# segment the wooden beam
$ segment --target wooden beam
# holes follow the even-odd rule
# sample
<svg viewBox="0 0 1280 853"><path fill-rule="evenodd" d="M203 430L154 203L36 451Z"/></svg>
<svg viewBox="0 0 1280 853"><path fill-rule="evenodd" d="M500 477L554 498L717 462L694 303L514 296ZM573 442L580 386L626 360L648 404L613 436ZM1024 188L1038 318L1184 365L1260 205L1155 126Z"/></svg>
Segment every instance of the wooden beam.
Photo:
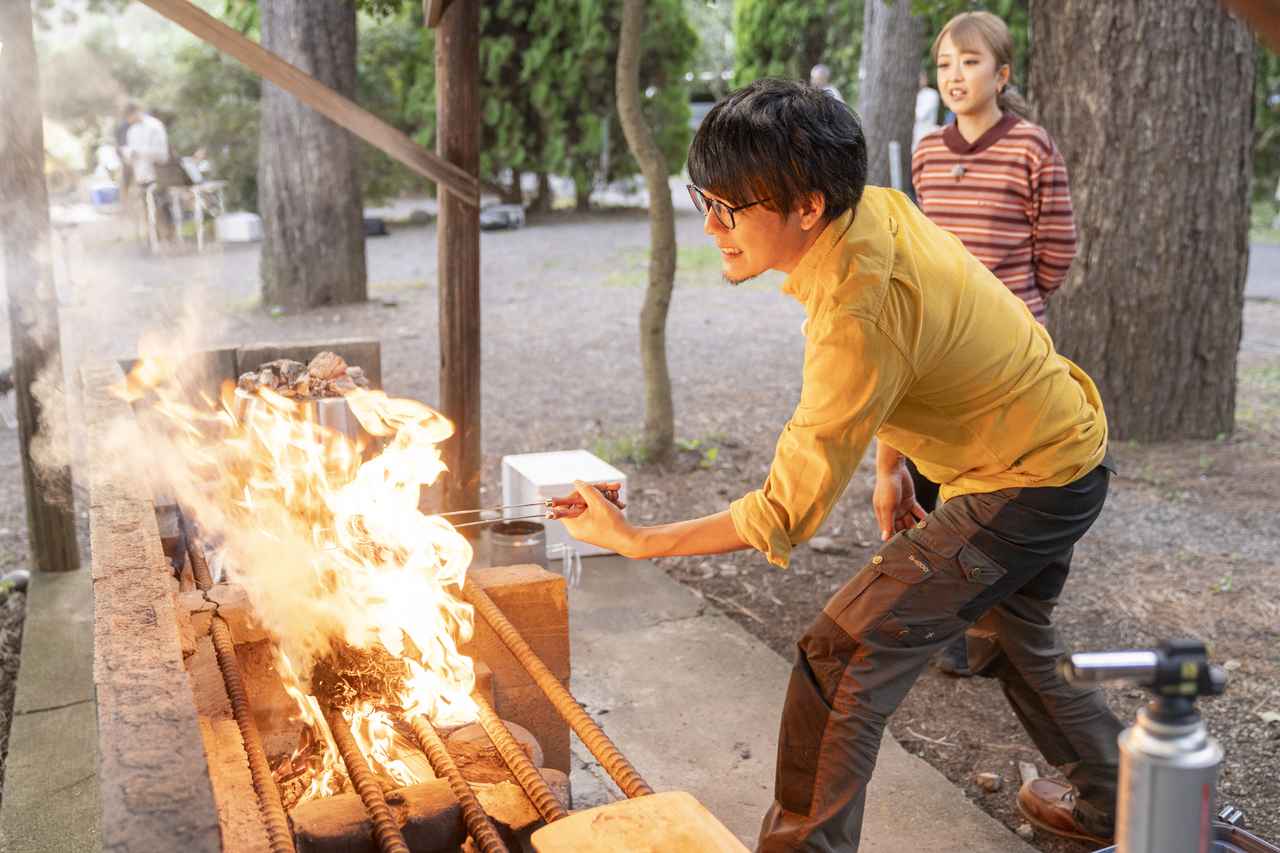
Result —
<svg viewBox="0 0 1280 853"><path fill-rule="evenodd" d="M75 570L79 566L69 464L37 464L31 455L32 444L39 439L49 443L49 433L66 433L65 405L58 401L38 399L31 390L35 381L52 379L55 390L63 387L59 321L51 257L51 232L44 169L44 151L36 51L34 47L30 2L0 3L0 161L0 280L7 291L13 361L12 377L20 432L20 448L31 552L35 568L44 571Z"/></svg>
<svg viewBox="0 0 1280 853"><path fill-rule="evenodd" d="M478 210L447 190L440 194L437 238L440 353L440 400L442 412L455 424L456 433L441 447L450 473L445 477L444 502L448 509L480 507L479 494L481 467L481 388L479 233ZM436 30L437 150L440 156L472 176L478 176L480 145L479 60L479 0L453 0Z"/></svg>
<svg viewBox="0 0 1280 853"><path fill-rule="evenodd" d="M1224 0L1224 5L1230 10L1243 17L1273 51L1280 51L1280 0Z"/></svg>
<svg viewBox="0 0 1280 853"><path fill-rule="evenodd" d="M464 205L474 208L479 206L479 184L475 173L470 173L430 152L402 132L202 10L186 0L140 0L145 4L219 50L235 58L264 79L291 93L301 101L414 171L434 182Z"/></svg>

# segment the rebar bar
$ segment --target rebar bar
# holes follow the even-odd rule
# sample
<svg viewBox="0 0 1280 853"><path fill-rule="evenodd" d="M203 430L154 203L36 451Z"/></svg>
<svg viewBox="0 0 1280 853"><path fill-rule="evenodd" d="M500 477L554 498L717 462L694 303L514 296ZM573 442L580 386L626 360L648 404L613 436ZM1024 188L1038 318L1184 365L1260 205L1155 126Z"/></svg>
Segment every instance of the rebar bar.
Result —
<svg viewBox="0 0 1280 853"><path fill-rule="evenodd" d="M469 579L463 589L464 596L477 610L534 680L557 710L628 798L652 794L653 790L642 778L601 729L547 667L483 590Z"/></svg>
<svg viewBox="0 0 1280 853"><path fill-rule="evenodd" d="M201 544L185 515L180 509L180 525L184 535L195 581L198 588L202 590L210 590L213 585L213 578Z"/></svg>
<svg viewBox="0 0 1280 853"><path fill-rule="evenodd" d="M233 715L240 732L261 814L268 837L272 853L294 853L292 834L253 715L235 653L232 635L224 619L215 612L211 622L211 638ZM180 515L180 522L197 587L208 591L213 585L211 573L201 545L185 516Z"/></svg>
<svg viewBox="0 0 1280 853"><path fill-rule="evenodd" d="M497 714L483 697L476 695L475 700L478 707L480 724L535 808L546 822L550 823L568 816L566 809L556 796Z"/></svg>
<svg viewBox="0 0 1280 853"><path fill-rule="evenodd" d="M295 853L293 838L277 787L254 719L235 654L231 631L222 617L215 614L211 621L211 637L234 717L240 731L261 813L272 853Z"/></svg>
<svg viewBox="0 0 1280 853"><path fill-rule="evenodd" d="M374 836L382 853L411 853L385 799L381 786L365 761L341 713L333 707L329 707L325 714L327 722L353 785L360 796L373 823Z"/></svg>
<svg viewBox="0 0 1280 853"><path fill-rule="evenodd" d="M443 742L429 721L421 715L411 715L408 720L420 745L438 775L446 778L461 807L467 831L483 853L508 853L508 849L499 836L496 830L447 750Z"/></svg>

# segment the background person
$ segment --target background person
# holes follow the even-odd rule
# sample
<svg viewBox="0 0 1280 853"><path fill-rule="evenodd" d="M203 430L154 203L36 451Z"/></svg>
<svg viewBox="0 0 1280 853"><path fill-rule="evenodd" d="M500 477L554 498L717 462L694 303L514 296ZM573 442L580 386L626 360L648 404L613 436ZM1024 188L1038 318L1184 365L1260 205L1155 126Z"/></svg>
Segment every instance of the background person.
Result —
<svg viewBox="0 0 1280 853"><path fill-rule="evenodd" d="M824 64L815 64L811 70L810 75L810 84L813 88L821 90L829 94L842 104L844 101L838 89L831 84L831 72L828 66Z"/></svg>
<svg viewBox="0 0 1280 853"><path fill-rule="evenodd" d="M915 106L915 115L913 127L912 152L917 147L921 139L929 133L939 128L938 120L938 111L941 101L939 92L929 85L929 77L925 71L921 71L919 78L919 84Z"/></svg>
<svg viewBox="0 0 1280 853"><path fill-rule="evenodd" d="M125 134L124 157L132 166L135 183L144 188L155 183L157 179L157 167L170 161L170 148L166 129L161 121L143 110L139 104L132 102L125 107L125 119L128 125Z"/></svg>

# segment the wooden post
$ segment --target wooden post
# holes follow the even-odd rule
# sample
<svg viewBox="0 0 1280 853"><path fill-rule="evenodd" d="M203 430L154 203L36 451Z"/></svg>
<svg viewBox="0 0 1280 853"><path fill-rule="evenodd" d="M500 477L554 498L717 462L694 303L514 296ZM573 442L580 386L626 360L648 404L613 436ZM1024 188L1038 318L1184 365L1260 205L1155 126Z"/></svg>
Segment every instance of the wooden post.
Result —
<svg viewBox="0 0 1280 853"><path fill-rule="evenodd" d="M55 377L57 388L62 386L60 336L51 259L51 233L44 170L44 145L30 2L0 2L0 240L3 244L3 282L7 291L13 356L13 392L16 397L29 534L34 566L41 571L61 571L79 568L69 466L37 468L31 456L31 445L43 430L66 431L65 412L61 405L45 410L32 393L32 383L43 375Z"/></svg>
<svg viewBox="0 0 1280 853"><path fill-rule="evenodd" d="M440 355L440 403L443 413L454 422L457 433L442 446L449 472L445 477L444 501L446 510L479 507L481 455L479 224L478 210L441 185L437 233ZM479 173L480 123L479 96L479 0L452 0L440 15L436 32L437 154L473 177ZM425 10L430 20L434 0L426 0Z"/></svg>

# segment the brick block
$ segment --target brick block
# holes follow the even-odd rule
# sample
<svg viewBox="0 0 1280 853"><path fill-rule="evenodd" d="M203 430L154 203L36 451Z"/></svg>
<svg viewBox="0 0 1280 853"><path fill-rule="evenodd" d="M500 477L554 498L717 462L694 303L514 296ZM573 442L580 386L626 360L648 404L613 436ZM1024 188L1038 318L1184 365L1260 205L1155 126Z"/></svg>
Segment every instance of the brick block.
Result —
<svg viewBox="0 0 1280 853"><path fill-rule="evenodd" d="M564 577L535 565L472 568L468 575L494 602L552 673L568 688L571 679L567 592ZM475 637L462 648L463 653L486 662L493 671L494 707L501 718L520 724L534 734L543 750L547 767L567 773L570 768L569 727L524 668L482 618L477 615Z"/></svg>

